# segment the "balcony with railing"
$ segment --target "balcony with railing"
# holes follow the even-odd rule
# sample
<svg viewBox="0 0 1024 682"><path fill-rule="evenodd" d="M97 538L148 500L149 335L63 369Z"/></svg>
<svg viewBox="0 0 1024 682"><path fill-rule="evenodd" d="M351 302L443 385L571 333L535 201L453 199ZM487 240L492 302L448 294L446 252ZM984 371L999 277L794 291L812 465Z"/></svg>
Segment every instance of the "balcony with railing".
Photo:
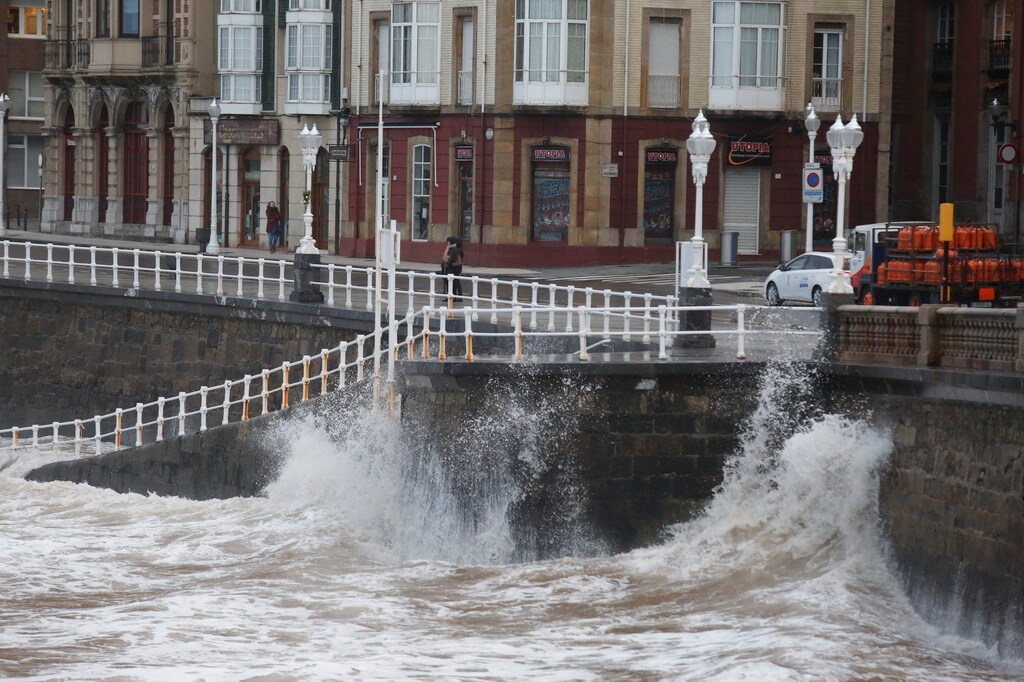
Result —
<svg viewBox="0 0 1024 682"><path fill-rule="evenodd" d="M652 108L680 108L680 78L678 74L668 75L649 74L648 79L648 106Z"/></svg>
<svg viewBox="0 0 1024 682"><path fill-rule="evenodd" d="M813 78L812 83L811 102L818 111L837 111L841 109L842 101L842 78Z"/></svg>
<svg viewBox="0 0 1024 682"><path fill-rule="evenodd" d="M436 71L395 71L390 74L391 78L390 93L390 104L395 105L440 105L440 73Z"/></svg>
<svg viewBox="0 0 1024 682"><path fill-rule="evenodd" d="M91 64L91 41L86 39L74 40L74 68L84 70L89 69Z"/></svg>
<svg viewBox="0 0 1024 682"><path fill-rule="evenodd" d="M784 110L786 90L784 76L768 76L712 75L710 79L709 106L713 108L737 110L779 111Z"/></svg>
<svg viewBox="0 0 1024 682"><path fill-rule="evenodd" d="M932 78L945 80L952 76L954 57L954 43L951 41L936 42L933 47L932 70Z"/></svg>
<svg viewBox="0 0 1024 682"><path fill-rule="evenodd" d="M458 104L461 106L469 106L473 104L473 71L460 71L458 75Z"/></svg>
<svg viewBox="0 0 1024 682"><path fill-rule="evenodd" d="M589 98L588 72L579 70L516 69L514 73L513 100L515 105L580 106L588 105Z"/></svg>
<svg viewBox="0 0 1024 682"><path fill-rule="evenodd" d="M73 41L66 40L46 40L44 46L44 69L49 71L56 70L67 70L71 68L73 61L73 55L72 51Z"/></svg>
<svg viewBox="0 0 1024 682"><path fill-rule="evenodd" d="M989 57L988 68L989 74L1004 76L1010 72L1011 66L1012 43L1010 38L995 40L990 41L989 48Z"/></svg>

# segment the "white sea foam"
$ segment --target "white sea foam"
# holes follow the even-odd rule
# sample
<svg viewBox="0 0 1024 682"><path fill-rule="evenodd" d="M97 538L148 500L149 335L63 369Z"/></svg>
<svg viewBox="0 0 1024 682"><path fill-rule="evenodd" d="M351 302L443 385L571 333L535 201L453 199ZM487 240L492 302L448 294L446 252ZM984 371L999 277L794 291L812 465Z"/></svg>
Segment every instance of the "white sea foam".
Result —
<svg viewBox="0 0 1024 682"><path fill-rule="evenodd" d="M882 560L876 510L878 476L891 446L887 435L856 421L821 414L793 389L796 379L781 371L762 394L761 408L745 427L742 450L733 458L725 483L702 517L673 529L663 545L613 557L588 557L586 552L553 560L503 564L517 538L505 515L522 493L508 469L488 470L488 482L511 486L477 505L472 520L465 517L465 500L446 486L452 480L418 449L413 455L400 426L360 410L340 409L337 421L316 418L287 425L292 452L267 498L201 502L115 493L77 485L0 479L0 676L15 679L268 679L833 680L863 679L1010 680L1024 676L1024 663L998 660L978 644L942 636L916 618ZM545 443L535 441L520 449L530 468L545 468ZM485 440L503 441L512 426L467 425ZM781 419L777 402L805 400L793 410L801 419Z"/></svg>

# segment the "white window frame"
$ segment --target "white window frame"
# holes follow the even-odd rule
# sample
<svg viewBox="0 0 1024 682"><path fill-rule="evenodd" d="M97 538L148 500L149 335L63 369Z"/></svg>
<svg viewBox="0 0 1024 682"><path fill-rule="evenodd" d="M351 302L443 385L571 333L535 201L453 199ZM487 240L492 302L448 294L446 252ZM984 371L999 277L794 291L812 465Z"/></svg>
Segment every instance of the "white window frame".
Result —
<svg viewBox="0 0 1024 682"><path fill-rule="evenodd" d="M221 0L220 5L220 14L234 13L239 14L262 14L261 0Z"/></svg>
<svg viewBox="0 0 1024 682"><path fill-rule="evenodd" d="M9 74L9 86L8 93L13 92L15 83L22 86L21 90L25 96L24 103L11 96L11 106L7 116L11 119L40 120L45 120L45 99L44 82L40 72L19 70L11 70ZM38 117L30 114L30 104L36 102L40 108ZM31 91L33 75L36 79L38 96L32 96ZM14 107L23 103L23 108L18 110Z"/></svg>
<svg viewBox="0 0 1024 682"><path fill-rule="evenodd" d="M43 136L18 133L10 133L7 140L7 150L5 160L4 179L7 189L41 190L42 186L38 163L38 155L44 152L45 141ZM19 152L23 155L22 162L24 183L20 185L12 184L10 180L13 176L11 170ZM33 148L29 143L29 139L38 139L37 145ZM27 183L27 178L34 178L37 184L33 186ZM33 149L35 153L30 154L29 149Z"/></svg>
<svg viewBox="0 0 1024 682"><path fill-rule="evenodd" d="M219 26L218 67L221 83L221 99L223 103L258 104L262 103L263 35L263 26L233 25ZM240 38L246 35L250 36L251 42L248 50L239 53L238 43ZM239 91L247 92L248 96L238 96Z"/></svg>
<svg viewBox="0 0 1024 682"><path fill-rule="evenodd" d="M394 104L440 104L440 50L441 28L441 2L431 1L393 2L390 26L391 71L390 80L390 102Z"/></svg>
<svg viewBox="0 0 1024 682"><path fill-rule="evenodd" d="M650 38L647 59L648 70L647 79L647 107L677 109L681 104L681 81L679 55L682 48L682 26L680 20L676 18L651 17L648 29ZM656 38L661 35L671 37L670 44L664 45ZM667 66L664 70L659 69L661 62ZM662 27L659 31L655 26Z"/></svg>
<svg viewBox="0 0 1024 682"><path fill-rule="evenodd" d="M811 102L818 111L839 111L842 105L842 84L844 31L840 28L816 28L814 32L811 59L812 89ZM822 42L820 50L821 59L819 64L818 56L819 52L818 43L819 36ZM833 50L835 54L835 64L830 58L830 54ZM820 76L815 76L816 66L820 66ZM828 45L831 39L835 40L835 47Z"/></svg>
<svg viewBox="0 0 1024 682"><path fill-rule="evenodd" d="M712 0L711 56L709 106L713 108L780 111L785 108L785 62L787 22L787 4L779 0ZM753 73L743 73L744 62L743 43L749 43L750 31L756 31L755 67ZM768 19L760 23L754 19L743 22L744 9L754 10L776 8L778 12L778 23L773 23ZM772 31L775 36L775 59L764 51L771 43ZM720 67L725 72L717 72Z"/></svg>
<svg viewBox="0 0 1024 682"><path fill-rule="evenodd" d="M946 2L938 7L936 19L936 42L944 44L953 42L955 38L955 9L952 2Z"/></svg>
<svg viewBox="0 0 1024 682"><path fill-rule="evenodd" d="M330 110L332 90L333 54L333 18L330 0L289 0L289 10L286 17L285 52L285 68L286 90L284 114L327 114Z"/></svg>
<svg viewBox="0 0 1024 682"><path fill-rule="evenodd" d="M18 23L19 31L7 34L9 38L46 39L47 10L45 1L36 0L34 3L32 0L23 0L23 4L19 3L12 3L8 10L17 12L19 16ZM26 25L26 12L30 10L36 11L36 33L28 33L24 32Z"/></svg>
<svg viewBox="0 0 1024 682"><path fill-rule="evenodd" d="M542 105L586 105L589 100L590 0L516 0L515 23L515 55L513 81L513 104ZM570 43L576 43L582 39L582 55L570 49ZM546 7L558 11L545 17L542 10ZM569 64L574 55L582 60L582 64Z"/></svg>
<svg viewBox="0 0 1024 682"><path fill-rule="evenodd" d="M331 4L331 0L289 0L289 11L329 11L332 9Z"/></svg>
<svg viewBox="0 0 1024 682"><path fill-rule="evenodd" d="M411 170L412 176L412 216L410 232L414 241L426 241L429 237L430 214L431 208L432 173L433 155L431 145L422 143L413 145ZM416 228L420 223L417 214L421 207L421 203L425 203L427 208L426 233L416 234Z"/></svg>

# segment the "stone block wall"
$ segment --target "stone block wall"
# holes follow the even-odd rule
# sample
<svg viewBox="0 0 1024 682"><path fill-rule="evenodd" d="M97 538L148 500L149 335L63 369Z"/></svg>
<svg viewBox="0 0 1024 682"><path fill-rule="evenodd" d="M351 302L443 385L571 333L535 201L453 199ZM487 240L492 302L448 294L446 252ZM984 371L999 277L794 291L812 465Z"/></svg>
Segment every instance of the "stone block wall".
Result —
<svg viewBox="0 0 1024 682"><path fill-rule="evenodd" d="M241 377L333 347L373 328L370 313L271 301L238 300L169 293L82 288L5 280L0 285L0 414L0 428L84 418L187 391Z"/></svg>

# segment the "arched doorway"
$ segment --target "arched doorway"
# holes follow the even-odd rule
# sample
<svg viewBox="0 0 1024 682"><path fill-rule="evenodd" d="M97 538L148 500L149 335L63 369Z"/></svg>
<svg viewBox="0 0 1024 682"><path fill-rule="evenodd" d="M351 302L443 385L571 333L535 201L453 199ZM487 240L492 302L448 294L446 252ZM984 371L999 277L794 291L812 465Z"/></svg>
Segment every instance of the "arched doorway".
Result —
<svg viewBox="0 0 1024 682"><path fill-rule="evenodd" d="M259 245L261 220L261 199L260 192L261 158L259 151L254 148L249 148L239 155L239 181L241 202L239 231L238 242L240 246L249 247L255 247Z"/></svg>
<svg viewBox="0 0 1024 682"><path fill-rule="evenodd" d="M98 202L97 213L97 220L101 223L105 222L108 207L109 183L109 152L110 146L107 131L109 124L109 114L106 104L101 104L96 128L94 132L96 139L95 147L97 151L97 198Z"/></svg>
<svg viewBox="0 0 1024 682"><path fill-rule="evenodd" d="M329 183L330 179L328 154L322 147L318 152L312 180L311 207L313 218L312 235L318 249L327 249L327 228L329 213Z"/></svg>
<svg viewBox="0 0 1024 682"><path fill-rule="evenodd" d="M279 196L278 205L282 215L282 220L283 232L281 245L287 247L288 242L289 222L288 218L289 208L290 155L288 149L282 146L279 150Z"/></svg>
<svg viewBox="0 0 1024 682"><path fill-rule="evenodd" d="M73 218L75 183L75 173L76 141L73 135L74 119L74 113L70 104L66 111L63 127L64 148L63 169L63 220L70 222Z"/></svg>
<svg viewBox="0 0 1024 682"><path fill-rule="evenodd" d="M121 175L124 207L123 222L133 224L144 224L146 220L149 175L148 166L148 142L145 134L148 124L146 108L143 102L133 102L128 107L125 115L124 136L124 154Z"/></svg>
<svg viewBox="0 0 1024 682"><path fill-rule="evenodd" d="M164 108L163 119L162 144L163 150L163 176L162 225L171 226L174 206L175 182L174 172L175 154L175 145L173 133L174 119L173 110L169 104Z"/></svg>

